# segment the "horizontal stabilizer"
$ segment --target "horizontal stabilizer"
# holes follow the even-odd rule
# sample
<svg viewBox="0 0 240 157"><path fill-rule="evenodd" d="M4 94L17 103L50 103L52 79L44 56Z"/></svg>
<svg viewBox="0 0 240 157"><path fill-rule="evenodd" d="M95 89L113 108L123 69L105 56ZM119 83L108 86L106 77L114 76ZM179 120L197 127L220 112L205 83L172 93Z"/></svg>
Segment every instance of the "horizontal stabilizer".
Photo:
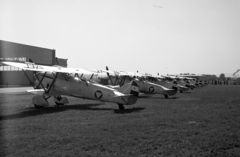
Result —
<svg viewBox="0 0 240 157"><path fill-rule="evenodd" d="M106 86L114 89L120 88L120 86L118 85L115 86L109 85Z"/></svg>
<svg viewBox="0 0 240 157"><path fill-rule="evenodd" d="M42 89L35 89L31 90L27 90L27 92L37 95L44 95L45 93L46 92Z"/></svg>
<svg viewBox="0 0 240 157"><path fill-rule="evenodd" d="M113 97L126 97L133 96L133 94L126 94L122 95L116 95Z"/></svg>
<svg viewBox="0 0 240 157"><path fill-rule="evenodd" d="M155 94L146 93L139 93L139 97L151 97Z"/></svg>

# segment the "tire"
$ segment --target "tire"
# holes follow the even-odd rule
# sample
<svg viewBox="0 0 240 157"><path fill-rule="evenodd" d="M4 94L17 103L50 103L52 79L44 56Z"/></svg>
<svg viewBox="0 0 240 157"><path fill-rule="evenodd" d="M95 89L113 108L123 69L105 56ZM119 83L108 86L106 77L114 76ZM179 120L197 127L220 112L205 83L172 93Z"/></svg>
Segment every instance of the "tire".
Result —
<svg viewBox="0 0 240 157"><path fill-rule="evenodd" d="M59 103L55 102L56 106L58 107L64 105L63 103Z"/></svg>
<svg viewBox="0 0 240 157"><path fill-rule="evenodd" d="M45 106L41 106L34 104L35 108L43 108Z"/></svg>
<svg viewBox="0 0 240 157"><path fill-rule="evenodd" d="M164 96L167 100L169 97L168 95L164 95Z"/></svg>
<svg viewBox="0 0 240 157"><path fill-rule="evenodd" d="M118 104L120 110L124 110L126 108L122 105L124 104Z"/></svg>

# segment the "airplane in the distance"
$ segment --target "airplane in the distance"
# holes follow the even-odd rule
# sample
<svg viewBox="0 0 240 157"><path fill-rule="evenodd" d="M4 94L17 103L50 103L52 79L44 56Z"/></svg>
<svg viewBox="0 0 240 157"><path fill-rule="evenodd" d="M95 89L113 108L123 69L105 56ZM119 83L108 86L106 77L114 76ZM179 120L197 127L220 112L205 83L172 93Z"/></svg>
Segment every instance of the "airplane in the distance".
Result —
<svg viewBox="0 0 240 157"><path fill-rule="evenodd" d="M110 102L118 104L119 109L124 109L124 105L131 105L136 103L138 98L139 90L138 86L135 81L132 81L119 88L115 89L102 85L91 79L95 74L84 69L80 69L68 68L57 66L50 66L40 65L30 62L26 62L22 63L18 62L1 62L0 64L12 66L20 68L25 72L25 70L35 71L36 73L34 75L35 80L33 84L34 89L26 91L36 95L32 98L32 102L35 107L40 107L49 106L47 99L53 97L55 102L57 106L63 105L69 103L68 98L63 96L70 96L80 98L88 99L97 100L105 102ZM89 80L84 79L84 74L88 75L92 74Z"/></svg>
<svg viewBox="0 0 240 157"><path fill-rule="evenodd" d="M118 87L115 85L123 86L124 84L129 82L133 80L136 82L139 88L139 91L144 94L140 94L142 95L146 95L159 94L164 95L165 98L169 98L169 96L172 96L176 94L178 90L174 89L170 89L157 84L151 82L145 79L146 76L147 75L136 72L117 71L110 71L107 66L106 69L107 70L102 70L102 71L107 73L109 77L111 87L113 88Z"/></svg>

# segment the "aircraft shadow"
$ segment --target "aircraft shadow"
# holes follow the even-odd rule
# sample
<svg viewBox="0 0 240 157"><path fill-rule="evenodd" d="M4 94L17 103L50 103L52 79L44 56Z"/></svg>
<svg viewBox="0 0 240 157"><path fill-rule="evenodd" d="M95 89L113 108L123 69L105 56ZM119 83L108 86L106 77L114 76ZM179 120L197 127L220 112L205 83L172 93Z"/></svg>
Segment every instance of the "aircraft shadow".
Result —
<svg viewBox="0 0 240 157"><path fill-rule="evenodd" d="M153 96L138 96L138 98L151 98Z"/></svg>
<svg viewBox="0 0 240 157"><path fill-rule="evenodd" d="M28 117L41 115L45 114L49 114L61 112L69 110L90 110L97 111L95 110L102 111L109 111L113 110L115 114L116 113L128 113L137 112L146 108L135 108L120 110L116 110L112 108L93 108L96 106L104 105L104 103L97 103L95 104L81 104L67 105L58 107L52 106L40 108L31 107L31 108L24 109L23 111L16 114L8 115L4 116L0 116L0 121L5 120L10 120L22 118Z"/></svg>
<svg viewBox="0 0 240 157"><path fill-rule="evenodd" d="M163 97L156 97L154 98L159 99L170 100L175 99L179 99L179 97L171 97L167 98Z"/></svg>
<svg viewBox="0 0 240 157"><path fill-rule="evenodd" d="M31 108L24 109L23 111L16 114L8 115L4 116L0 116L0 121L5 120L10 120L15 119L28 117L32 116L36 116L46 114L56 113L65 111L70 110L112 110L114 109L106 108L93 108L96 106L103 105L103 103L99 103L95 104L81 104L67 105L58 107L52 106L40 108L31 107Z"/></svg>
<svg viewBox="0 0 240 157"><path fill-rule="evenodd" d="M182 92L184 93L180 93L183 94L190 94L192 92Z"/></svg>
<svg viewBox="0 0 240 157"><path fill-rule="evenodd" d="M136 112L141 112L139 111L146 109L142 107L135 107L133 108L126 109L122 110L116 109L115 108L114 113L119 114L126 114Z"/></svg>
<svg viewBox="0 0 240 157"><path fill-rule="evenodd" d="M169 98L161 97L148 97L142 96L138 98L142 98L155 99L164 99L168 100L175 99L179 99L179 97L174 97L170 96Z"/></svg>

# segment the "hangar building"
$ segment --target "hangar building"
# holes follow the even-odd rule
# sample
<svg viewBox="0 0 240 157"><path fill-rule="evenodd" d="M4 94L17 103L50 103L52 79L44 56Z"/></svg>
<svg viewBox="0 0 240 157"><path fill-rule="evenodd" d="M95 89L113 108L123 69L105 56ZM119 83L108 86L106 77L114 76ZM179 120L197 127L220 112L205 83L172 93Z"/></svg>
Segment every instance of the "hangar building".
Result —
<svg viewBox="0 0 240 157"><path fill-rule="evenodd" d="M56 52L54 49L50 49L33 46L16 43L0 40L0 62L3 61L10 61L25 62L29 62L31 59L34 63L38 64L47 65L53 66L51 65L59 65L65 67L67 67L67 59L63 59L59 58L56 57ZM0 64L0 87L3 86L28 86L32 84L30 82L21 69L9 66L1 66ZM28 75L30 80L33 81L33 72L29 71L26 71L27 75Z"/></svg>

